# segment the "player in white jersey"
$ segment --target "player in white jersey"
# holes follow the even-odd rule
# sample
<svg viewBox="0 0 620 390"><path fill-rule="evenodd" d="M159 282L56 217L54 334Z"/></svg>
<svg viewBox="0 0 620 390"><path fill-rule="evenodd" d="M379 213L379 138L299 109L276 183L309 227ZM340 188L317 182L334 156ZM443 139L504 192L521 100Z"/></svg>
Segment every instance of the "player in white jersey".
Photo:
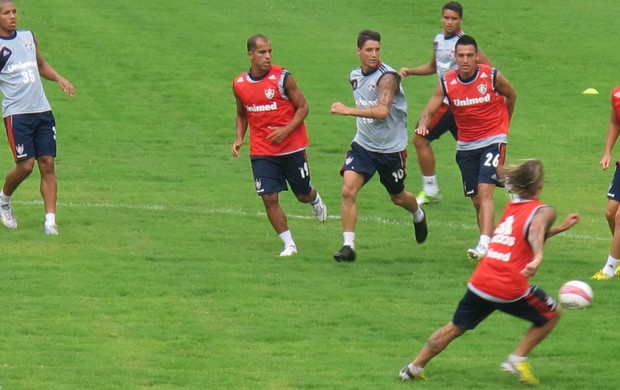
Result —
<svg viewBox="0 0 620 390"><path fill-rule="evenodd" d="M460 3L454 1L445 4L442 8L442 17L441 22L443 31L435 36L433 47L433 54L429 63L413 68L400 68L399 73L402 78L411 75L426 75L437 74L440 80L449 70L456 69L456 64L454 56L456 42L464 33L461 28L463 9ZM451 112L446 103L432 119L429 129L432 130L425 136L415 134L413 142L416 149L418 160L423 178L423 188L417 197L418 204L438 203L442 198L437 179L435 157L430 143L449 131L456 140L457 128ZM483 52L478 50L478 63L491 64Z"/></svg>
<svg viewBox="0 0 620 390"><path fill-rule="evenodd" d="M406 175L405 167L407 139L407 106L404 91L400 82L400 78L394 69L380 61L380 33L368 30L364 30L358 34L357 51L361 66L351 71L350 78L356 107L349 107L340 102L332 103L331 114L356 116L357 131L341 171L343 177L341 218L342 216L344 245L340 251L334 255L335 261L352 261L356 260L355 247L355 227L357 220L357 194L366 183L378 172L381 182L389 193L393 203L408 210L412 215L416 240L419 244L424 242L428 234L425 214L416 202L415 195L405 190L404 182Z"/></svg>
<svg viewBox="0 0 620 390"><path fill-rule="evenodd" d="M32 172L36 160L41 176L40 189L43 199L45 211L44 224L44 232L49 235L58 235L55 217L57 196L57 181L55 173L56 139L55 121L43 89L41 77L57 82L60 88L68 95L72 96L76 93L73 85L61 76L44 60L39 51L36 40L32 32L25 30L16 30L17 14L16 6L9 0L0 0L0 90L3 96L2 109L7 136L16 166L7 173L0 195L0 218L6 227L12 229L18 226L11 204L11 197L16 189Z"/></svg>

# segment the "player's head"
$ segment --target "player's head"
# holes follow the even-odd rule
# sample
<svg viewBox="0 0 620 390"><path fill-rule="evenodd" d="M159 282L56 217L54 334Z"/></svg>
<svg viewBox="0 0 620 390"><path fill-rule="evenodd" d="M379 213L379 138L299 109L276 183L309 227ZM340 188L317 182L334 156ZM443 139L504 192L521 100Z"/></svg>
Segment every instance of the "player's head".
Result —
<svg viewBox="0 0 620 390"><path fill-rule="evenodd" d="M1 34L4 35L11 34L16 30L17 13L16 8L13 2L9 0L0 0L0 31L5 34Z"/></svg>
<svg viewBox="0 0 620 390"><path fill-rule="evenodd" d="M460 76L466 78L472 76L476 70L477 63L478 47L475 39L467 35L463 35L457 40L455 47L455 52L454 56Z"/></svg>
<svg viewBox="0 0 620 390"><path fill-rule="evenodd" d="M380 59L381 34L377 32L369 30L365 30L358 33L357 44L357 53L360 58L360 61L363 72L365 72L378 67Z"/></svg>
<svg viewBox="0 0 620 390"><path fill-rule="evenodd" d="M449 36L457 34L461 30L461 26L463 15L463 9L460 3L456 2L450 2L445 4L442 8L442 15L441 24L445 34Z"/></svg>
<svg viewBox="0 0 620 390"><path fill-rule="evenodd" d="M512 165L504 167L505 182L508 191L516 195L521 198L528 199L536 198L543 186L544 178L544 173L542 163L536 159L529 159L517 165Z"/></svg>
<svg viewBox="0 0 620 390"><path fill-rule="evenodd" d="M254 76L258 76L268 72L271 66L271 55L272 51L271 44L268 38L261 34L257 34L250 37L247 42L248 56L251 62L251 74Z"/></svg>

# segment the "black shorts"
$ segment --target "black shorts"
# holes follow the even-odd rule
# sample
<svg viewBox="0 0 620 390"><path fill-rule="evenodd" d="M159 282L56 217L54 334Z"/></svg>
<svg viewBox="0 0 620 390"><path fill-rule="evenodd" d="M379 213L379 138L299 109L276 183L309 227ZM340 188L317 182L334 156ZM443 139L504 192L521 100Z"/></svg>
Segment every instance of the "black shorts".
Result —
<svg viewBox="0 0 620 390"><path fill-rule="evenodd" d="M514 302L493 302L485 299L477 295L468 289L459 304L454 314L452 321L459 328L465 330L470 330L474 328L496 310L498 310L530 322L536 327L540 327L544 325L552 318L556 315L556 303L553 298L542 290L533 285L526 296Z"/></svg>
<svg viewBox="0 0 620 390"><path fill-rule="evenodd" d="M255 156L251 157L251 162L255 185L256 193L260 195L275 193L287 190L287 181L294 193L303 195L308 194L311 190L309 167L305 151L300 151L291 154L280 156Z"/></svg>
<svg viewBox="0 0 620 390"><path fill-rule="evenodd" d="M407 153L404 151L393 153L383 153L368 151L353 141L351 148L347 153L345 161L340 171L341 175L346 171L352 171L360 173L364 175L364 185L378 172L380 177L381 182L388 192L393 195L399 194L405 189L406 167L406 161Z"/></svg>
<svg viewBox="0 0 620 390"><path fill-rule="evenodd" d="M431 120L430 124L428 128L430 132L423 137L430 142L440 138L445 132L450 132L456 141L458 130L453 114L448 105L442 104L438 111L434 114Z"/></svg>
<svg viewBox="0 0 620 390"><path fill-rule="evenodd" d="M51 111L40 113L11 115L4 118L4 122L8 139L9 145L12 150L14 161L19 161L42 156L49 156L56 157L56 135L55 120Z"/></svg>
<svg viewBox="0 0 620 390"><path fill-rule="evenodd" d="M616 167L614 175L607 194L607 198L615 201L620 202L620 162L616 162Z"/></svg>
<svg viewBox="0 0 620 390"><path fill-rule="evenodd" d="M471 198L477 194L477 188L479 183L500 185L497 174L497 166L503 165L505 157L505 144L501 143L497 143L480 149L461 151L457 151L456 156L456 161L460 168L463 185L464 195Z"/></svg>

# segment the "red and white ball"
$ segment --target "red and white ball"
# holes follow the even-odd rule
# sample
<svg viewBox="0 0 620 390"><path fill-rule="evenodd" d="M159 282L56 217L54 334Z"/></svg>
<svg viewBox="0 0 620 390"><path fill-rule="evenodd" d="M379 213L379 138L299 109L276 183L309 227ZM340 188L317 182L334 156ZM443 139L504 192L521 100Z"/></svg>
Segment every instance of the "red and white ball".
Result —
<svg viewBox="0 0 620 390"><path fill-rule="evenodd" d="M562 285L559 291L559 301L565 309L576 309L585 308L591 305L593 297L593 290L587 283L577 280L573 280Z"/></svg>

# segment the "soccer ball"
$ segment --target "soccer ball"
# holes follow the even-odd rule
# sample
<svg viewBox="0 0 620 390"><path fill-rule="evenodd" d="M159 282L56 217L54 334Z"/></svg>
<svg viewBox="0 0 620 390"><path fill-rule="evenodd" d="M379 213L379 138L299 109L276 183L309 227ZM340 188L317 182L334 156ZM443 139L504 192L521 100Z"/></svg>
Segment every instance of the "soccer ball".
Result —
<svg viewBox="0 0 620 390"><path fill-rule="evenodd" d="M587 283L577 280L573 280L562 285L559 291L559 301L562 305L564 307L568 309L576 309L585 308L591 305L593 297L593 290Z"/></svg>

